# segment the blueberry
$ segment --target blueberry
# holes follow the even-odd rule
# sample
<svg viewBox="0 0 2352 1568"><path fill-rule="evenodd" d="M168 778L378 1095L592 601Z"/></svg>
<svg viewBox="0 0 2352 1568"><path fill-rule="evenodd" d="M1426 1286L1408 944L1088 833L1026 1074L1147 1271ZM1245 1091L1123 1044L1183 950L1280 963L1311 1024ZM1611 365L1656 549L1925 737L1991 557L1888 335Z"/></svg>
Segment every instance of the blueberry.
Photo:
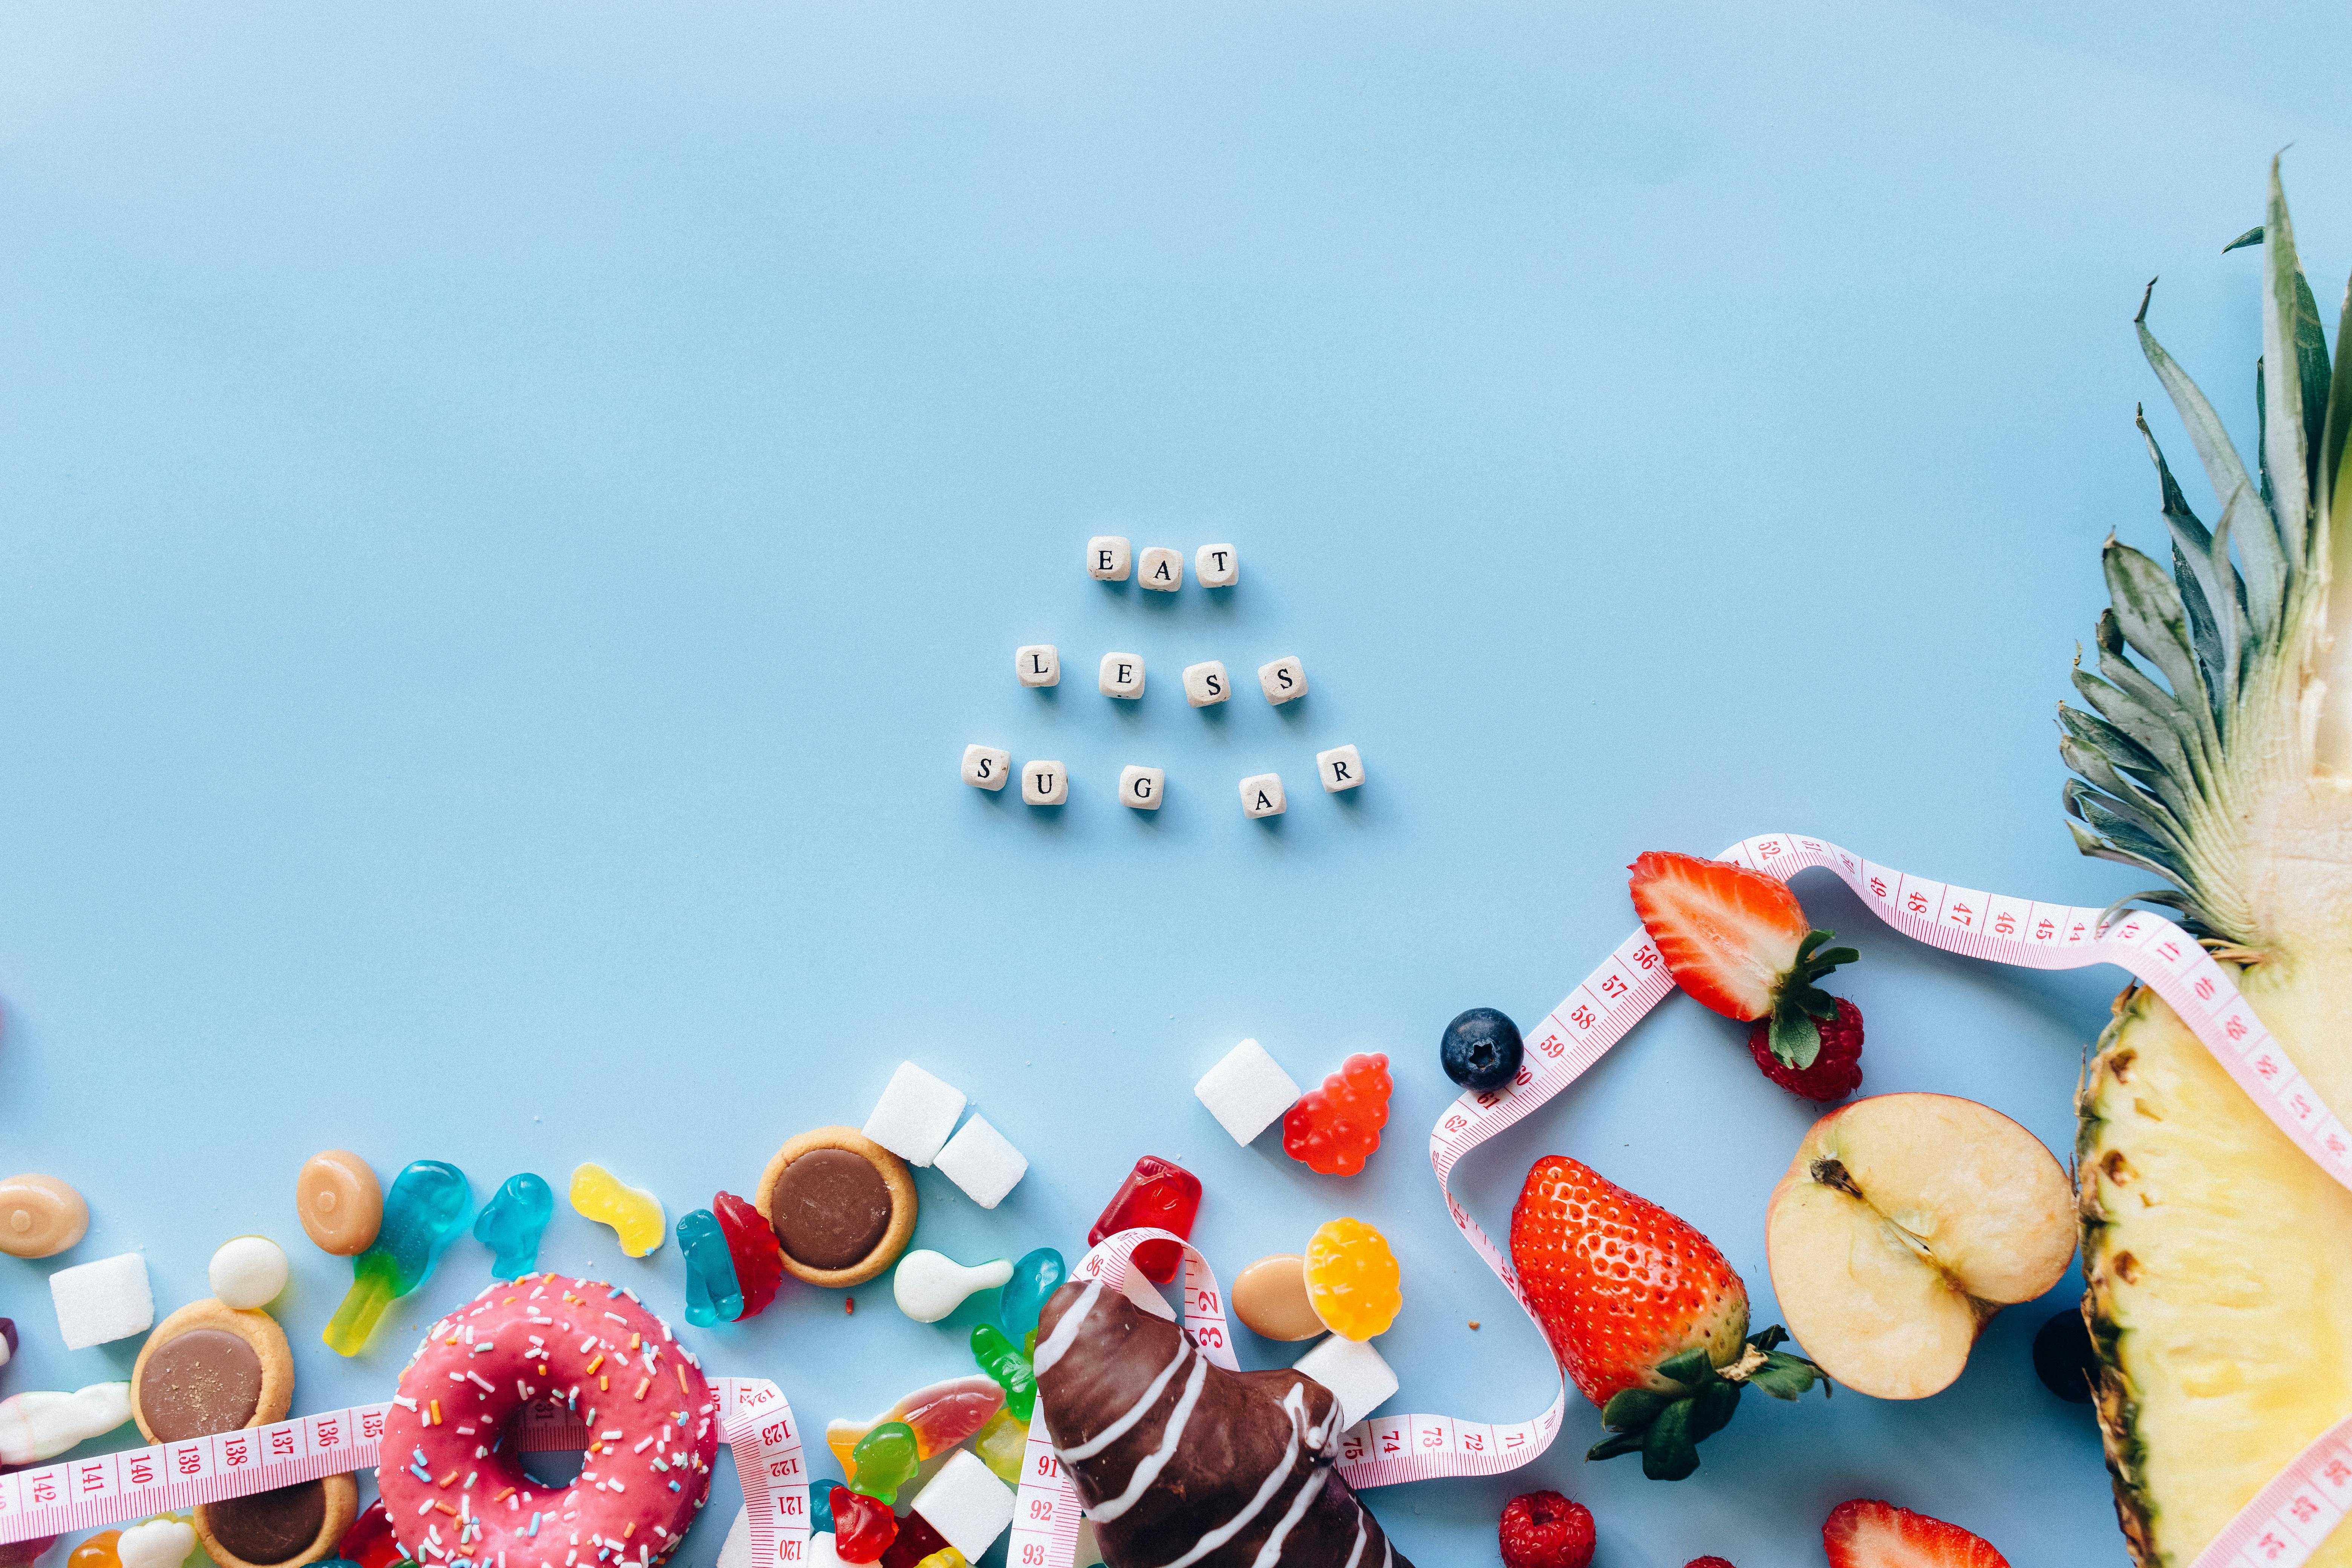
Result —
<svg viewBox="0 0 2352 1568"><path fill-rule="evenodd" d="M2069 1403L2086 1404L2092 1401L2091 1381L2097 1376L2098 1367L2092 1340L2079 1309L2070 1308L2053 1315L2039 1330L2033 1341L2032 1354L2035 1373L2049 1391Z"/></svg>
<svg viewBox="0 0 2352 1568"><path fill-rule="evenodd" d="M1463 1012L1447 1026L1441 1039L1441 1065L1448 1077L1465 1088L1475 1090L1495 1089L1511 1082L1522 1061L1523 1043L1519 1030L1510 1018L1496 1009L1481 1007Z"/></svg>

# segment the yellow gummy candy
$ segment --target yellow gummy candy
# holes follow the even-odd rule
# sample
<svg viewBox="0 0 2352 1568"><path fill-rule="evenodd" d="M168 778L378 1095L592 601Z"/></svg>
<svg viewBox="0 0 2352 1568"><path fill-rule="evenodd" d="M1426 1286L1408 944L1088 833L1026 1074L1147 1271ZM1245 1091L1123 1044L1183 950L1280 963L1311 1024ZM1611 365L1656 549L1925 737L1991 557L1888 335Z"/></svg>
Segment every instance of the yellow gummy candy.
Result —
<svg viewBox="0 0 2352 1568"><path fill-rule="evenodd" d="M948 1546L927 1555L916 1564L916 1568L970 1568L967 1561L957 1548Z"/></svg>
<svg viewBox="0 0 2352 1568"><path fill-rule="evenodd" d="M1014 1418L1008 1410L999 1409L973 1437L973 1447L989 1469L1008 1485L1018 1486L1021 1480L1029 1426Z"/></svg>
<svg viewBox="0 0 2352 1568"><path fill-rule="evenodd" d="M649 1191L627 1186L597 1163L588 1163L577 1166L571 1179L570 1200L576 1211L591 1220L606 1225L615 1231L625 1254L640 1258L661 1247L667 1234L666 1215L660 1200Z"/></svg>
<svg viewBox="0 0 2352 1568"><path fill-rule="evenodd" d="M1360 1220L1349 1216L1326 1223L1315 1232L1305 1255L1304 1270L1309 1300L1317 1315L1330 1331L1350 1341L1366 1341L1388 1330L1401 1310L1400 1268L1392 1251L1381 1233Z"/></svg>

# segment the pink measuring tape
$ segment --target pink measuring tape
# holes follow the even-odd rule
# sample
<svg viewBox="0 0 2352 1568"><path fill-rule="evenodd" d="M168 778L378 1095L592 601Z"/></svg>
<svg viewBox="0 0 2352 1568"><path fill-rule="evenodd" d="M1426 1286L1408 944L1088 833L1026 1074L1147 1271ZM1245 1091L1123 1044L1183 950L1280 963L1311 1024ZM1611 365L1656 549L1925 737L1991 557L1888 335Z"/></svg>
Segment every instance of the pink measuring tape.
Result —
<svg viewBox="0 0 2352 1568"><path fill-rule="evenodd" d="M2352 1135L2300 1077L2218 963L2178 925L2146 911L2129 911L2101 930L2099 910L2016 900L1911 876L1868 861L1821 838L1769 834L1740 842L1719 857L1782 879L1816 866L1839 875L1879 919L1904 934L1951 952L2032 968L2063 969L2114 963L2162 996L2278 1128L2338 1181L2352 1187ZM1446 1180L1459 1159L1535 1111L1573 1083L1676 986L1645 933L1637 929L1526 1037L1527 1055L1517 1081L1507 1089L1463 1094L1431 1133L1431 1161L1454 1224L1534 1321L1507 1258L1454 1199ZM1550 1405L1532 1420L1515 1424L1475 1423L1441 1415L1406 1415L1362 1421L1344 1435L1336 1468L1355 1488L1514 1470L1544 1452L1559 1433L1567 1407L1565 1374ZM2352 1415L2316 1438L2198 1555L2190 1568L2290 1568L2305 1562L2352 1507ZM1009 1561L1016 1568L1070 1568L1082 1511L1039 1418L1031 1425ZM1199 1252L1185 1246L1182 1318L1205 1360L1235 1367L1219 1284ZM1165 1233L1132 1230L1106 1239L1078 1264L1076 1278L1104 1278L1148 1310L1172 1316L1164 1300L1128 1268L1134 1245Z"/></svg>

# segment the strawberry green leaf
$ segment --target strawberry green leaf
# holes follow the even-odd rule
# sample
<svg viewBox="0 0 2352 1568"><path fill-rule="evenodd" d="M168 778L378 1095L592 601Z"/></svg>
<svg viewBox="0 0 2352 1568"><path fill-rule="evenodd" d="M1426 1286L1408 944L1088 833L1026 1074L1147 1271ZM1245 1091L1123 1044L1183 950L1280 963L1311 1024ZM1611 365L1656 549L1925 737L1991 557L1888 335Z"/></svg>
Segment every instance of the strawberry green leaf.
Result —
<svg viewBox="0 0 2352 1568"><path fill-rule="evenodd" d="M1738 1407L1742 1386L1726 1380L1718 1379L1699 1391L1693 1398L1689 1432L1693 1442L1702 1440L1727 1424Z"/></svg>
<svg viewBox="0 0 2352 1568"><path fill-rule="evenodd" d="M1612 1431L1637 1433L1647 1426L1671 1400L1665 1395L1644 1388L1626 1388L1612 1396L1603 1409L1601 1417L1605 1427Z"/></svg>
<svg viewBox="0 0 2352 1568"><path fill-rule="evenodd" d="M1696 1389L1719 1381L1706 1348L1696 1346L1661 1363L1656 1366L1659 1374L1688 1389Z"/></svg>
<svg viewBox="0 0 2352 1568"><path fill-rule="evenodd" d="M1604 1460L1643 1450L1643 1435L1640 1432L1622 1432L1612 1435L1588 1450L1586 1457L1588 1462Z"/></svg>
<svg viewBox="0 0 2352 1568"><path fill-rule="evenodd" d="M1821 1040L1818 1026L1800 1008L1784 1008L1776 1011L1770 1022L1769 1042L1773 1055L1784 1065L1801 1070L1812 1066L1819 1054Z"/></svg>
<svg viewBox="0 0 2352 1568"><path fill-rule="evenodd" d="M1642 1440L1643 1468L1645 1478L1655 1480L1680 1480L1695 1472L1699 1463L1694 1435L1691 1429L1696 1402L1686 1399L1671 1404L1646 1430Z"/></svg>
<svg viewBox="0 0 2352 1568"><path fill-rule="evenodd" d="M1832 1385L1815 1364L1802 1358L1778 1352L1769 1353L1764 1364L1749 1373L1747 1381L1770 1396L1784 1400L1796 1400L1819 1382L1826 1394Z"/></svg>
<svg viewBox="0 0 2352 1568"><path fill-rule="evenodd" d="M1769 1352L1790 1338L1789 1334L1784 1326L1777 1324L1748 1336L1747 1342L1758 1350Z"/></svg>

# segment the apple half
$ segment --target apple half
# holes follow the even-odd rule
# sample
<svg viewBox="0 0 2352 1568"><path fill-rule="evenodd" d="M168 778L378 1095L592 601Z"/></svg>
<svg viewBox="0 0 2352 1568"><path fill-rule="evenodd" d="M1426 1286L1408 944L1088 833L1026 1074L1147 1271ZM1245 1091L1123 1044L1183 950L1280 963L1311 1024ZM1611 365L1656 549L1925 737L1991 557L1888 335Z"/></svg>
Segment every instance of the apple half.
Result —
<svg viewBox="0 0 2352 1568"><path fill-rule="evenodd" d="M1932 1093L1895 1093L1859 1100L1816 1121L1770 1199L1766 1223L1769 1267L1782 1318L1803 1352L1837 1383L1876 1398L1914 1399L1932 1395L1958 1379L1982 1325L2002 1307L2036 1299L2058 1282L2073 1256L2076 1236L2073 1190L2063 1169L2039 1140L2014 1121L1974 1100Z"/></svg>

